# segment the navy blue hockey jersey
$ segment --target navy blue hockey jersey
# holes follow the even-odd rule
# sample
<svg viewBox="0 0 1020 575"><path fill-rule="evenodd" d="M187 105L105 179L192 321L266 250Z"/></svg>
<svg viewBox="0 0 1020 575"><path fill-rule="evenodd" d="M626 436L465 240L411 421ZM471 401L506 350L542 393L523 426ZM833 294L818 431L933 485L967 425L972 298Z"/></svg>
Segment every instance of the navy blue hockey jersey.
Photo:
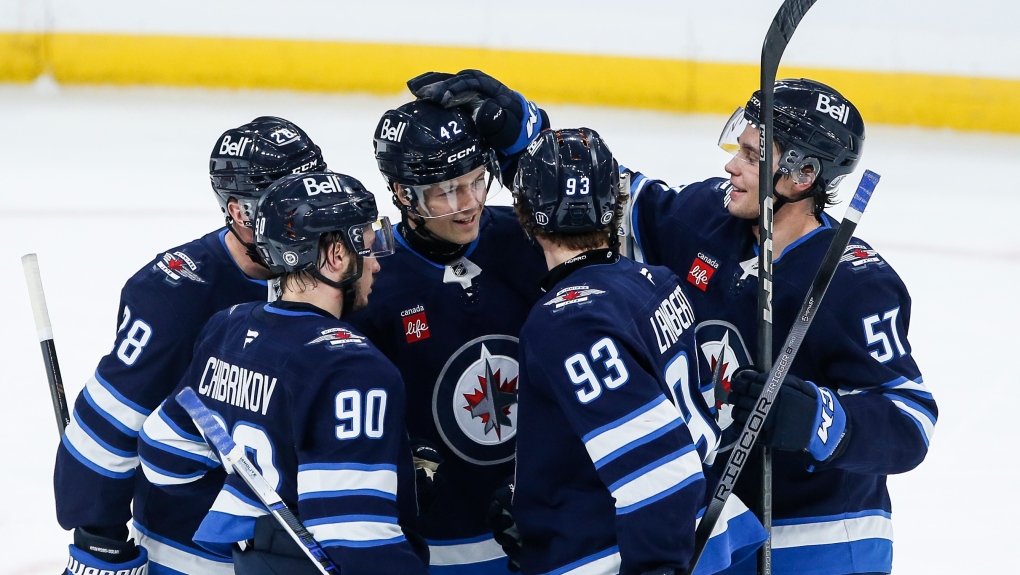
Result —
<svg viewBox="0 0 1020 575"><path fill-rule="evenodd" d="M584 265L558 280L531 313L521 333L522 347L517 472L513 508L523 541L522 571L527 574L551 573L636 574L662 566L687 571L693 550L696 519L705 511L706 491L703 463L717 447L719 430L704 395L711 392L711 384L701 386L696 364L693 309L678 279L666 268L641 265L604 249L581 254L564 266ZM764 531L744 507L740 518L728 517L730 547L724 557L707 552L698 571L708 573L728 565L730 552L747 557L764 538ZM605 258L612 263L583 261L578 258Z"/></svg>
<svg viewBox="0 0 1020 575"><path fill-rule="evenodd" d="M429 541L433 573L506 573L506 558L483 521L494 491L512 476L517 419L518 333L530 308L541 294L537 284L545 271L544 256L524 235L510 207L486 207L482 212L479 236L463 257L446 265L436 264L412 250L398 233L397 253L382 260L368 308L345 318L369 337L400 369L408 392L408 427L411 437L433 443L443 456L435 502L422 512L418 529Z"/></svg>
<svg viewBox="0 0 1020 575"><path fill-rule="evenodd" d="M404 421L406 405L400 373L370 342L343 322L306 303L276 302L243 304L215 315L200 336L194 358L176 391L189 386L222 421L278 494L294 511L344 573L426 573L427 547L419 540L415 546L401 527L416 514L414 472ZM184 505L206 477L223 477L215 452L203 440L187 413L172 399L168 399L144 422L139 451L145 475L164 492L177 496L177 505ZM239 477L230 474L221 488L213 487L215 499L210 508L203 497L194 502L193 511L205 517L194 536L194 540L214 553L229 558L231 544L254 537L255 518L269 513ZM166 511L147 507L146 514Z"/></svg>
<svg viewBox="0 0 1020 575"><path fill-rule="evenodd" d="M148 488L141 474L136 475L138 433L144 420L176 386L191 360L195 337L213 313L237 303L267 299L267 282L247 278L228 253L224 240L227 230L221 229L194 241L166 251L135 274L122 288L116 336L112 351L100 360L98 367L75 402L71 421L59 446L54 477L57 519L65 530L82 526L124 526L132 517L131 502L137 491L142 497ZM136 525L145 540L150 527L159 530L146 545L152 563L174 563L178 550L161 545L161 525L174 526L174 517L136 518Z"/></svg>
<svg viewBox="0 0 1020 575"><path fill-rule="evenodd" d="M789 373L836 391L853 429L845 453L823 467L799 453L774 451L773 500L773 571L814 575L891 571L892 548L891 508L885 476L910 470L924 460L938 410L911 355L908 334L911 300L903 283L885 259L865 242L853 237L844 254L824 300ZM639 255L651 264L664 265L685 280L699 323L696 329L701 375L707 378L721 361L722 395L736 367L752 363L757 344L757 242L749 221L732 217L724 207L726 181L718 178L675 189L632 172L632 227ZM813 277L839 223L824 214L823 225L787 247L774 263L773 328L776 343L786 339ZM745 472L735 493L753 498L754 483ZM739 572L754 573L754 561L748 561ZM724 410L719 423L725 426L732 421Z"/></svg>

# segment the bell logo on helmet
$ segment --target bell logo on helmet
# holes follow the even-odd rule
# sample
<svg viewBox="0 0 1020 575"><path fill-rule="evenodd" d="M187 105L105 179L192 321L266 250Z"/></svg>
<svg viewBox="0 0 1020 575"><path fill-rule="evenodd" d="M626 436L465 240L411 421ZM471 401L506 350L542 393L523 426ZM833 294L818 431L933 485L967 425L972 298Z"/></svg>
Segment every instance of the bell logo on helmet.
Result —
<svg viewBox="0 0 1020 575"><path fill-rule="evenodd" d="M379 136L380 138L396 142L400 142L407 125L407 123L402 121L395 126L391 126L390 120L388 118L383 120Z"/></svg>
<svg viewBox="0 0 1020 575"><path fill-rule="evenodd" d="M477 145L472 145L472 146L452 155L447 158L447 163L452 163L467 156L472 153L476 152Z"/></svg>
<svg viewBox="0 0 1020 575"><path fill-rule="evenodd" d="M243 136L239 141L235 142L231 141L231 137L228 133L224 137L219 148L219 155L235 156L239 156L243 155L246 146L251 143L251 139Z"/></svg>
<svg viewBox="0 0 1020 575"><path fill-rule="evenodd" d="M836 106L830 105L831 99L827 94L819 94L819 98L816 106L816 110L823 113L844 124L847 123L849 115L849 106L845 103Z"/></svg>
<svg viewBox="0 0 1020 575"><path fill-rule="evenodd" d="M308 177L302 179L306 192L308 196L314 196L322 193L326 194L330 193L334 193L342 189L341 185L336 176L331 174L326 176L324 181L320 181L315 177Z"/></svg>

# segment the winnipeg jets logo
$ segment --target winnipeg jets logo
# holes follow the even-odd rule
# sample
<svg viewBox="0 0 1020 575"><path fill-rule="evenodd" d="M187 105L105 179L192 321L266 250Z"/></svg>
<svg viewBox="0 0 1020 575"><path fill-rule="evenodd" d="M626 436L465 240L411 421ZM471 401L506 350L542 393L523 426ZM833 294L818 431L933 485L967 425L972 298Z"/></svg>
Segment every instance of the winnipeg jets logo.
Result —
<svg viewBox="0 0 1020 575"><path fill-rule="evenodd" d="M484 376L478 375L478 386L471 394L463 394L468 404L463 408L471 413L472 417L480 419L484 426L484 435L494 431L497 437L501 438L504 429L512 428L513 424L510 417L511 409L517 402L517 376L510 380L501 377L501 369L493 369L492 356L483 344L481 361L484 365Z"/></svg>
<svg viewBox="0 0 1020 575"><path fill-rule="evenodd" d="M558 310L568 305L572 305L589 303L592 296L602 295L606 293L605 291L592 288L588 286L574 286L559 290L555 297L544 303L545 306L553 306Z"/></svg>
<svg viewBox="0 0 1020 575"><path fill-rule="evenodd" d="M367 346L364 337L356 334L345 328L331 328L320 331L320 336L306 343L306 347L318 344L326 344L328 349L336 349L351 345L362 347Z"/></svg>
<svg viewBox="0 0 1020 575"><path fill-rule="evenodd" d="M433 414L436 426L443 440L453 452L466 461L480 465L492 465L513 460L515 443L511 440L516 434L517 419L518 339L504 335L487 335L468 342L450 357L439 376L433 394Z"/></svg>
<svg viewBox="0 0 1020 575"><path fill-rule="evenodd" d="M734 325L722 321L710 320L698 325L695 332L699 350L699 371L702 382L712 381L714 386L710 396L706 395L707 403L717 408L717 423L721 429L727 429L732 423L731 406L724 403L731 389L731 377L741 367L751 364L750 356L739 332Z"/></svg>
<svg viewBox="0 0 1020 575"><path fill-rule="evenodd" d="M165 252L161 260L154 265L153 269L163 272L166 276L167 282L174 286L179 285L185 279L199 283L206 283L196 272L199 266L182 251L175 252Z"/></svg>

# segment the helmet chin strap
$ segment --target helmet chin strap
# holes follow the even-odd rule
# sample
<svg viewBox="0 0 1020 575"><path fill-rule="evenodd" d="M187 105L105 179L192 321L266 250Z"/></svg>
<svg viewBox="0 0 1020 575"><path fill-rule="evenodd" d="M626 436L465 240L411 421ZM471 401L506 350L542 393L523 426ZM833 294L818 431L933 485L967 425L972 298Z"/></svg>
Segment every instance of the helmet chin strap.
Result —
<svg viewBox="0 0 1020 575"><path fill-rule="evenodd" d="M402 235L413 249L436 263L446 264L464 255L470 244L458 244L439 237L426 227L424 218L414 213L406 205L402 205L401 213L403 226L401 226ZM413 220L414 226L410 225Z"/></svg>
<svg viewBox="0 0 1020 575"><path fill-rule="evenodd" d="M339 290L342 296L342 303L341 314L344 311L352 311L355 303L357 294L356 285L357 280L362 276L363 270L363 258L358 257L356 261L355 271L349 276L338 281L333 280L326 277L314 266L309 272L315 279Z"/></svg>
<svg viewBox="0 0 1020 575"><path fill-rule="evenodd" d="M245 248L245 253L251 260L253 262L263 268L269 269L268 265L264 262L254 243L246 242L242 239L236 230L233 219L228 215L226 219L228 229L233 235Z"/></svg>
<svg viewBox="0 0 1020 575"><path fill-rule="evenodd" d="M791 199L778 193L777 188L778 183L784 175L781 172L777 172L773 180L773 213L777 213L779 209L786 205L800 202L814 197L814 193L811 193L810 189L801 196L795 199ZM815 214L815 218L819 218L819 214Z"/></svg>

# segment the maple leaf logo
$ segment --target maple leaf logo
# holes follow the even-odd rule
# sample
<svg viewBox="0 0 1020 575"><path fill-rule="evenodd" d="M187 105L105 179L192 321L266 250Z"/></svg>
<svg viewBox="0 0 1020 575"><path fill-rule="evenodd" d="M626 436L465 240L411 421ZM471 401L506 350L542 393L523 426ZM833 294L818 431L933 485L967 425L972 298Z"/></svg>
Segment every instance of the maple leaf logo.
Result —
<svg viewBox="0 0 1020 575"><path fill-rule="evenodd" d="M856 258L865 258L869 256L868 252L864 250L859 248L855 248L853 254Z"/></svg>
<svg viewBox="0 0 1020 575"><path fill-rule="evenodd" d="M181 272L184 268L184 261L179 258L175 258L168 261L168 267L172 270L176 272Z"/></svg>
<svg viewBox="0 0 1020 575"><path fill-rule="evenodd" d="M562 296L564 300L570 301L571 300L575 299L580 296L580 292L579 292L575 290L572 290L566 294Z"/></svg>
<svg viewBox="0 0 1020 575"><path fill-rule="evenodd" d="M470 412L473 418L480 418L484 425L484 434L494 430L498 438L502 440L502 432L504 427L511 427L510 408L517 403L517 376L510 380L501 379L499 368L493 373L489 358L484 355L485 371L485 376L477 376L481 389L476 388L472 393L463 395L469 405L463 407Z"/></svg>

